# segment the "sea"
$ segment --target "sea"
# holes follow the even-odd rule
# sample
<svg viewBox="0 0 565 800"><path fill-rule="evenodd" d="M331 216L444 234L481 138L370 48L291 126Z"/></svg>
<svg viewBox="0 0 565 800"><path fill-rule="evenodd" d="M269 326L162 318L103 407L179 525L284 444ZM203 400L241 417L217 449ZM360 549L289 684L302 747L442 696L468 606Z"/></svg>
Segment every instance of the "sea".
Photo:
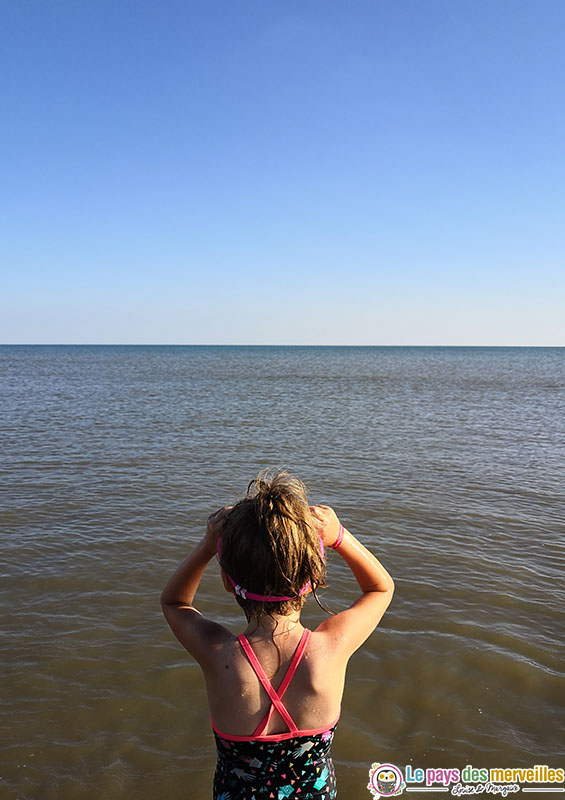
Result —
<svg viewBox="0 0 565 800"><path fill-rule="evenodd" d="M174 638L160 612L159 595L174 570L202 537L209 513L242 497L250 480L264 467L287 468L308 484L310 502L332 505L343 522L381 561L396 582L395 596L380 625L350 661L333 752L339 795L343 800L368 798L369 769L375 762L424 769L565 766L565 348L480 347L89 346L4 346L0 347L1 447L0 555L2 636L0 798L53 800L204 800L211 797L215 754L203 677L197 664ZM195 603L202 612L238 633L245 627L242 612L222 586L215 560L204 575ZM355 581L339 555L330 551L323 603L335 612L347 607L358 597ZM315 628L326 612L309 602L302 621Z"/></svg>

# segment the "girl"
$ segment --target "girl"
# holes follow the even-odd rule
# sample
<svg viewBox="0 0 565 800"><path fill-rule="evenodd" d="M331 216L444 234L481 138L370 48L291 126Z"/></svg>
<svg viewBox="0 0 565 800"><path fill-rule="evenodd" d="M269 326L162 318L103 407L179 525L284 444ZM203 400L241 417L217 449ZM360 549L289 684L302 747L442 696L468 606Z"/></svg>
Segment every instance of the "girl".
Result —
<svg viewBox="0 0 565 800"><path fill-rule="evenodd" d="M284 471L270 477L266 472L250 483L246 497L234 506L221 509L209 517L206 535L171 578L161 595L162 610L175 636L200 665L204 673L218 757L214 781L214 800L293 800L333 800L337 795L330 748L339 716L347 662L377 626L392 599L395 584L385 568L352 534L343 528L333 510L326 506L308 506L305 485ZM325 551L328 547L335 550L350 568L361 590L361 596L346 610L329 617L312 632L301 625L300 615L307 596L325 585ZM202 616L192 604L207 563L217 554L225 589L233 594L246 615L247 625L242 635L234 636L228 629Z"/></svg>

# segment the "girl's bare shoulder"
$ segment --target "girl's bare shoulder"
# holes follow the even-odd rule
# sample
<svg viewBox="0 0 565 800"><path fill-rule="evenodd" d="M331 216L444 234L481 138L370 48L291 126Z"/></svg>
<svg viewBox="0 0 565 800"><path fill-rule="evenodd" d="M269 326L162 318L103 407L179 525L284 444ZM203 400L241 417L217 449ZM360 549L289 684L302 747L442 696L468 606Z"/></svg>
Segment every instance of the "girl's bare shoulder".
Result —
<svg viewBox="0 0 565 800"><path fill-rule="evenodd" d="M312 669L318 671L326 671L330 669L334 670L341 665L345 666L347 661L346 649L342 646L341 637L337 632L316 629L312 632L308 646L307 655Z"/></svg>

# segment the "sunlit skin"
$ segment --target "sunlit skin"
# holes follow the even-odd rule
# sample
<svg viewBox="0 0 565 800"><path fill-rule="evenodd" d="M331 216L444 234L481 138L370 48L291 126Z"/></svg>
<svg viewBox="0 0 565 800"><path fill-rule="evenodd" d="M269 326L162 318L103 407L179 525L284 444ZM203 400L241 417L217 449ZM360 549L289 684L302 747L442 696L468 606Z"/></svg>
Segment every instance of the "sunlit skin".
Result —
<svg viewBox="0 0 565 800"><path fill-rule="evenodd" d="M160 596L163 612L175 636L200 665L204 674L212 719L219 729L235 735L251 735L270 707L271 701L261 686L235 635L222 625L202 615L193 604L196 592L205 569L217 552L217 541L227 508L223 508L210 515L205 536L174 573ZM328 617L313 631L307 650L285 695L284 704L300 729L312 729L331 724L339 714L348 660L378 625L390 603L394 592L394 582L384 566L347 529L337 552L349 566L362 593L348 609ZM275 688L280 684L304 630L298 610L286 615L263 615L259 621L252 620L243 630L265 671ZM331 507L319 505L310 508L319 525L319 534L326 548L337 540L341 523ZM280 733L289 730L276 710L264 734ZM224 589L233 594L234 590L222 570ZM273 631L281 654L281 663L272 638Z"/></svg>

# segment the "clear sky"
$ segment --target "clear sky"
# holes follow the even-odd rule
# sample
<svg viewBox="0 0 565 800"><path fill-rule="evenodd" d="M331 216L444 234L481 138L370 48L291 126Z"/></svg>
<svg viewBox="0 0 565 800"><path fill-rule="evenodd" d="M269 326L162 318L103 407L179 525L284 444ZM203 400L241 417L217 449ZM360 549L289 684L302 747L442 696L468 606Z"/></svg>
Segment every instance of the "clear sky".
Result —
<svg viewBox="0 0 565 800"><path fill-rule="evenodd" d="M558 0L25 0L0 4L1 171L0 214L1 301L0 343L112 343L565 345L565 2Z"/></svg>

